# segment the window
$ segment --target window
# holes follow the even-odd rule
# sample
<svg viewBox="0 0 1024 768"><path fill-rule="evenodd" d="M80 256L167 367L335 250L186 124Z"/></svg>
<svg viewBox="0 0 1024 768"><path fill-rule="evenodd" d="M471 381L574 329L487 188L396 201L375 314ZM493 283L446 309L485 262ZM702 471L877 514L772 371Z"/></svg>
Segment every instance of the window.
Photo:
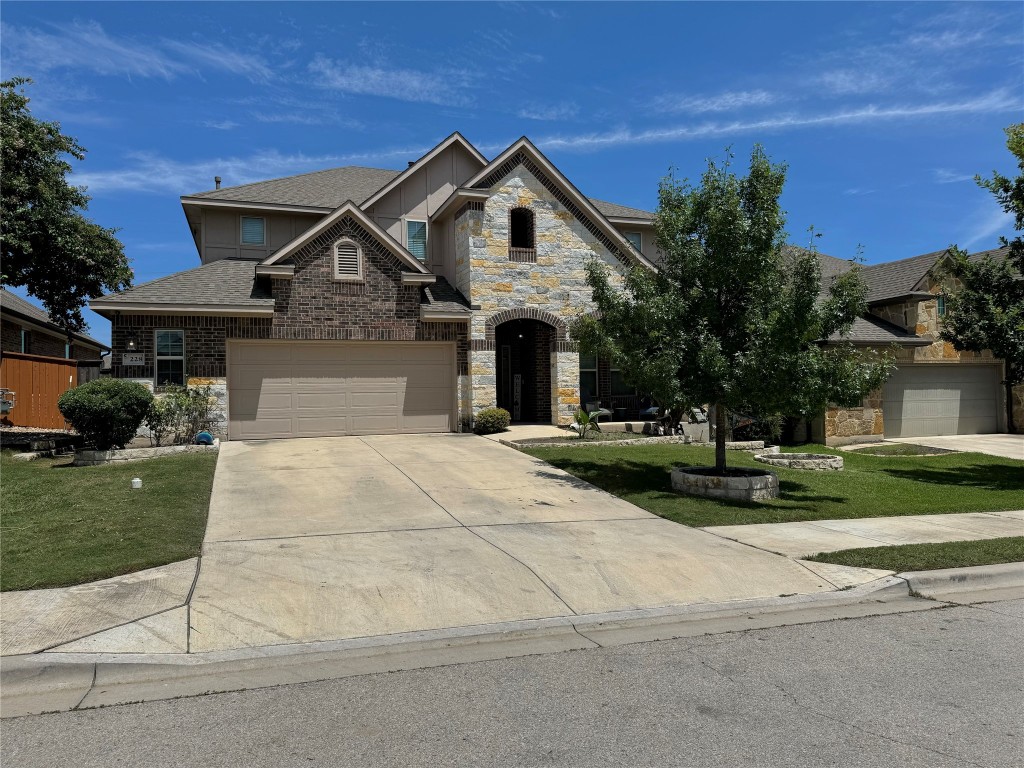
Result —
<svg viewBox="0 0 1024 768"><path fill-rule="evenodd" d="M580 398L581 406L585 406L588 402L597 398L598 392L597 357L592 355L580 355Z"/></svg>
<svg viewBox="0 0 1024 768"><path fill-rule="evenodd" d="M612 396L629 396L637 394L634 389L627 385L620 369L611 368L610 373L611 382L610 383Z"/></svg>
<svg viewBox="0 0 1024 768"><path fill-rule="evenodd" d="M937 297L937 313L939 317L944 317L946 314L946 309L945 296L940 293Z"/></svg>
<svg viewBox="0 0 1024 768"><path fill-rule="evenodd" d="M407 248L414 257L420 261L425 261L427 254L427 221L421 221L407 220Z"/></svg>
<svg viewBox="0 0 1024 768"><path fill-rule="evenodd" d="M184 355L184 330L157 330L155 334L156 360L156 367L155 386L175 385L185 386Z"/></svg>
<svg viewBox="0 0 1024 768"><path fill-rule="evenodd" d="M22 329L20 333L20 340L21 352L27 354L31 353L31 334L28 330Z"/></svg>
<svg viewBox="0 0 1024 768"><path fill-rule="evenodd" d="M241 216L241 245L265 245L265 219L260 217Z"/></svg>
<svg viewBox="0 0 1024 768"><path fill-rule="evenodd" d="M626 232L624 235L627 241L638 251L642 251L642 234L639 232Z"/></svg>
<svg viewBox="0 0 1024 768"><path fill-rule="evenodd" d="M348 239L342 239L334 245L334 280L342 280L357 281L363 279L362 258L362 250L358 244Z"/></svg>
<svg viewBox="0 0 1024 768"><path fill-rule="evenodd" d="M535 248L534 213L528 208L513 208L510 212L510 247L515 248L531 249Z"/></svg>

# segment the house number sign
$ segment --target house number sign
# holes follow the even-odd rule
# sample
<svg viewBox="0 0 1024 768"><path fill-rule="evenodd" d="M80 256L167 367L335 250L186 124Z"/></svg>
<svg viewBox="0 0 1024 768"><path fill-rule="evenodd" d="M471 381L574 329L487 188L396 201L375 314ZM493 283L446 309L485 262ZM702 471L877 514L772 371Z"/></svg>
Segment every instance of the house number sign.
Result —
<svg viewBox="0 0 1024 768"><path fill-rule="evenodd" d="M138 352L132 353L123 353L123 366L139 366L144 365L145 358L144 353Z"/></svg>

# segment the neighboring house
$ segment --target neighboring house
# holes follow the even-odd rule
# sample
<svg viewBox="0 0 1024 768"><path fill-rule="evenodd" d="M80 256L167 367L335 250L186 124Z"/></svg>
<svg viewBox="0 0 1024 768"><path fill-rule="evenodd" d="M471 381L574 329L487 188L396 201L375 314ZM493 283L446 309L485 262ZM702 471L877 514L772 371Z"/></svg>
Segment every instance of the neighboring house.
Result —
<svg viewBox="0 0 1024 768"><path fill-rule="evenodd" d="M401 172L349 166L228 188L223 187L180 198L202 265L95 301L90 306L112 322L112 375L156 385L208 383L222 404L219 432L230 439L466 430L482 407L502 406L518 421L567 424L580 406L598 400L635 418L641 402L607 361L578 354L568 336L572 318L594 310L583 268L594 257L605 263L618 282L634 264L653 269L658 261L652 213L587 198L524 137L489 161L457 132ZM912 359L930 343L909 319L909 332L871 314L854 326L855 343L902 343ZM853 411L829 411L818 427L830 440L882 433L881 406L878 419L860 408L859 426L847 425ZM828 275L851 268L852 262L821 257ZM878 312L899 293L879 289ZM914 385L901 371L897 378L906 394ZM979 419L976 428L997 430L999 424Z"/></svg>
<svg viewBox="0 0 1024 768"><path fill-rule="evenodd" d="M868 287L868 314L856 320L849 338L855 345L882 350L897 345L897 369L880 390L872 393L859 408L831 408L811 427L814 439L834 445L878 440L883 437L919 437L933 435L991 433L1007 430L1004 362L987 353L958 352L939 338L948 287L942 283L942 263L949 253L946 249L905 259L862 267L863 277ZM851 268L852 262L821 256L823 278L828 279ZM1024 385L1013 389L1014 422L1019 432L1024 426ZM1006 257L1006 248L971 255L972 259L987 256Z"/></svg>
<svg viewBox="0 0 1024 768"><path fill-rule="evenodd" d="M499 404L517 420L565 424L581 404L581 376L588 396L610 402L616 376L605 361L582 360L567 336L572 318L593 309L583 267L592 257L602 260L620 279L634 263L654 268L652 213L588 199L524 137L489 162L457 132L401 172L349 167L198 193L181 199L201 262L199 267L97 299L90 306L112 322L112 374L154 384L208 383L224 407L219 431L231 439L460 430L469 428L478 410Z"/></svg>
<svg viewBox="0 0 1024 768"><path fill-rule="evenodd" d="M45 311L0 286L0 352L12 352L83 361L99 360L108 347L104 343L83 334L72 334L70 344L66 332L53 322Z"/></svg>

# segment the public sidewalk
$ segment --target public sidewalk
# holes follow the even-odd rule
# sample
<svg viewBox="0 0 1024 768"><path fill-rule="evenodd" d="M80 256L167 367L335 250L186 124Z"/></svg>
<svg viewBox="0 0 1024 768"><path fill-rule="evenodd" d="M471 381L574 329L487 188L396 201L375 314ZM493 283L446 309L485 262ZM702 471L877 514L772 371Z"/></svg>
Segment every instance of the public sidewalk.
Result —
<svg viewBox="0 0 1024 768"><path fill-rule="evenodd" d="M737 542L794 558L808 557L819 553L870 547L980 540L1024 535L1024 510L1001 512L901 516L781 523L706 527L702 530Z"/></svg>

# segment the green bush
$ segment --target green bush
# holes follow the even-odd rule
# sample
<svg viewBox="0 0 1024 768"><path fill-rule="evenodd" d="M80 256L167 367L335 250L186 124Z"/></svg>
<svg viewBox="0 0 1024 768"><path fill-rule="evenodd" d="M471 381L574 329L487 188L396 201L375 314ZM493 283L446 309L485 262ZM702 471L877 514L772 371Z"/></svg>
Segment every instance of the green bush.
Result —
<svg viewBox="0 0 1024 768"><path fill-rule="evenodd" d="M101 450L123 447L133 439L149 411L154 397L144 385L123 379L99 378L65 392L58 398L58 407L64 417L86 442Z"/></svg>
<svg viewBox="0 0 1024 768"><path fill-rule="evenodd" d="M150 432L151 440L155 446L167 445L191 444L198 432L212 428L212 409L215 401L210 386L201 386L190 388L173 385L167 387L153 400L145 420Z"/></svg>
<svg viewBox="0 0 1024 768"><path fill-rule="evenodd" d="M506 431L510 425L511 419L511 415L507 410L500 408L487 408L480 411L476 416L474 424L474 432L481 435L491 434Z"/></svg>

